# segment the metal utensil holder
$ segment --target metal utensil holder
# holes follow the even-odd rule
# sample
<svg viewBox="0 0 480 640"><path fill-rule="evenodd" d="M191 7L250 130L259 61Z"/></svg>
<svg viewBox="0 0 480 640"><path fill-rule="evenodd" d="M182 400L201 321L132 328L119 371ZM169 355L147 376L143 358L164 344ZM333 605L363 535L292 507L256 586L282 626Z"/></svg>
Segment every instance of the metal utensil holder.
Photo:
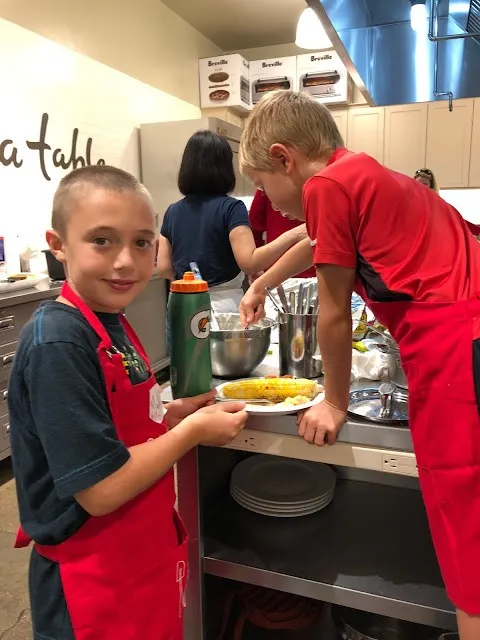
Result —
<svg viewBox="0 0 480 640"><path fill-rule="evenodd" d="M279 313L279 363L280 375L289 375L300 378L319 378L322 374L322 362L318 354L317 343L317 314L301 314Z"/></svg>

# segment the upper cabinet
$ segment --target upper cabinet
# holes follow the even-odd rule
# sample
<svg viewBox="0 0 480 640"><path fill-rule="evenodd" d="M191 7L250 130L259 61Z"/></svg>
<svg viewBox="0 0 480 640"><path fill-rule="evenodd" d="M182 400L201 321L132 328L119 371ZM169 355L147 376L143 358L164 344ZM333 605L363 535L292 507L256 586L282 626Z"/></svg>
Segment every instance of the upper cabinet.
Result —
<svg viewBox="0 0 480 640"><path fill-rule="evenodd" d="M476 98L474 101L473 120L471 143L470 170L469 173L469 186L480 188L480 98Z"/></svg>
<svg viewBox="0 0 480 640"><path fill-rule="evenodd" d="M427 141L425 166L433 171L435 175L440 188L461 188L469 186L469 175L474 99L464 99L454 101L453 111L449 112L448 101L433 102L428 104Z"/></svg>
<svg viewBox="0 0 480 640"><path fill-rule="evenodd" d="M337 126L346 146L347 144L348 120L348 109L336 110L331 109L331 114Z"/></svg>
<svg viewBox="0 0 480 640"><path fill-rule="evenodd" d="M428 106L426 102L416 104L385 107L385 132L384 163L388 168L413 177L416 170L425 167L427 126Z"/></svg>
<svg viewBox="0 0 480 640"><path fill-rule="evenodd" d="M384 108L378 107L365 107L360 108L352 108L348 110L348 121L347 146L351 152L363 152L373 157L382 164L384 161L384 132L385 112Z"/></svg>

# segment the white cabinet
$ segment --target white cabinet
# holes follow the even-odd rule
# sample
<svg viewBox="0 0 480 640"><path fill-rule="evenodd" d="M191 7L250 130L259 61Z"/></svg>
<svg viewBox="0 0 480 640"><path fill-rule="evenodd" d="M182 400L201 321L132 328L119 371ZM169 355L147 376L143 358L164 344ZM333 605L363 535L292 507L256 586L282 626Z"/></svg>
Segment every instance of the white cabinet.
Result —
<svg viewBox="0 0 480 640"><path fill-rule="evenodd" d="M471 143L470 167L469 172L469 186L480 188L480 98L476 98L474 101L473 122Z"/></svg>
<svg viewBox="0 0 480 640"><path fill-rule="evenodd" d="M384 126L385 110L381 107L349 108L348 115L347 146L350 151L357 152L363 152L373 157L382 164L384 160Z"/></svg>
<svg viewBox="0 0 480 640"><path fill-rule="evenodd" d="M125 310L126 317L138 335L145 349L155 372L165 367L169 364L166 345L166 315L167 285L165 280L155 275L145 289Z"/></svg>
<svg viewBox="0 0 480 640"><path fill-rule="evenodd" d="M413 177L416 170L425 167L428 106L427 102L415 104L390 106L385 108L385 129L384 164L389 168L409 176Z"/></svg>
<svg viewBox="0 0 480 640"><path fill-rule="evenodd" d="M335 122L344 141L345 145L347 145L348 121L348 112L347 108L342 110L331 110L331 114Z"/></svg>
<svg viewBox="0 0 480 640"><path fill-rule="evenodd" d="M461 188L469 186L469 175L474 99L463 99L454 101L453 111L449 112L448 101L433 102L428 104L427 140L425 165L435 173L439 188Z"/></svg>

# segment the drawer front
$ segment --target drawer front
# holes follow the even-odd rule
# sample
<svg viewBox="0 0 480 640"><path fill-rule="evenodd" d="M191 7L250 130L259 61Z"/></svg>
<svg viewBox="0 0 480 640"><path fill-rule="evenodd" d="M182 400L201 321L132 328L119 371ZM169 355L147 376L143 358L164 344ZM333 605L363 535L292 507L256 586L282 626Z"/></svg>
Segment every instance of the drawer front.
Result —
<svg viewBox="0 0 480 640"><path fill-rule="evenodd" d="M11 343L0 345L0 382L3 382L7 380L12 369L13 360L15 353L17 342L11 342Z"/></svg>
<svg viewBox="0 0 480 640"><path fill-rule="evenodd" d="M8 392L7 390L8 386L8 382L9 381L5 380L0 382L0 417L2 417L8 413L8 409L7 400Z"/></svg>
<svg viewBox="0 0 480 640"><path fill-rule="evenodd" d="M10 447L10 428L9 424L8 415L7 415L0 418L0 452Z"/></svg>
<svg viewBox="0 0 480 640"><path fill-rule="evenodd" d="M0 345L16 341L22 328L28 321L33 313L38 307L40 303L39 301L12 306L0 309Z"/></svg>

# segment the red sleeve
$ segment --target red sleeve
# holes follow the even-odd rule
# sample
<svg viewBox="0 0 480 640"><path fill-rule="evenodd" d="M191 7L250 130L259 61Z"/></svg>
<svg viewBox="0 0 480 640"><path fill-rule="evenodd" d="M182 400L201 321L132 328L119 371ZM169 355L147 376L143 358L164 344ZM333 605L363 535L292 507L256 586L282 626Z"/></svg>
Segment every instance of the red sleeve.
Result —
<svg viewBox="0 0 480 640"><path fill-rule="evenodd" d="M307 229L313 247L314 265L329 264L350 268L355 268L357 261L356 232L358 225L358 218L350 195L340 184L330 179L319 176L313 176L305 185L303 191L303 207L305 214Z"/></svg>
<svg viewBox="0 0 480 640"><path fill-rule="evenodd" d="M256 192L250 208L249 215L250 222L255 241L256 246L260 247L264 245L263 235L266 230L267 197L263 191L257 190Z"/></svg>

